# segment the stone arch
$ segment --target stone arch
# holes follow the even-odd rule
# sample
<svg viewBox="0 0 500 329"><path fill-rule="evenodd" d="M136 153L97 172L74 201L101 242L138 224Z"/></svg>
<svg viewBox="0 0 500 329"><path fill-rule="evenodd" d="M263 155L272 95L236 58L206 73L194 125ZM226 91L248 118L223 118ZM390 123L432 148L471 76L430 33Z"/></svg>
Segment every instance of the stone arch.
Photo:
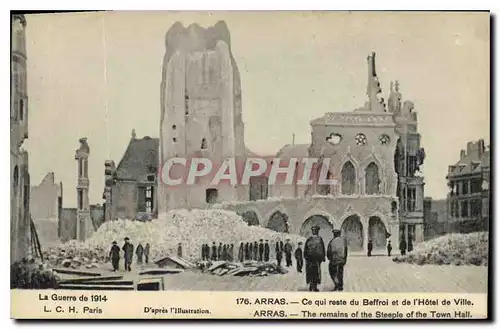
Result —
<svg viewBox="0 0 500 329"><path fill-rule="evenodd" d="M342 221L341 228L342 234L347 240L348 245L348 249L352 251L362 251L364 246L364 238L365 240L362 218L358 213L351 213L346 215Z"/></svg>
<svg viewBox="0 0 500 329"><path fill-rule="evenodd" d="M281 232L288 233L289 231L289 226L288 222L289 218L287 214L278 209L273 212L270 215L266 225L266 228L273 230L277 232Z"/></svg>
<svg viewBox="0 0 500 329"><path fill-rule="evenodd" d="M370 165L374 164L377 166L378 170L379 186L378 184L379 190L378 194L386 194L386 189L385 184L386 186L385 170L383 164L373 151L362 161L361 168L363 168L363 171L359 173L361 178L363 179L363 183L364 193L368 194L366 191L366 177L367 171Z"/></svg>
<svg viewBox="0 0 500 329"><path fill-rule="evenodd" d="M326 244L332 239L333 235L332 231L334 227L330 220L326 216L319 214L315 214L306 218L302 224L300 231L300 236L308 237L312 235L312 230L310 229L314 226L320 227L319 236L321 236Z"/></svg>
<svg viewBox="0 0 500 329"><path fill-rule="evenodd" d="M381 217L374 215L376 216L370 216L368 220L368 239L372 241L373 246L373 250L384 250L386 246L387 234L388 232L387 227Z"/></svg>
<svg viewBox="0 0 500 329"><path fill-rule="evenodd" d="M328 221L333 227L333 228L338 227L338 224L334 217L327 211L321 207L319 206L315 206L309 210L303 217L304 222L305 220L314 215L319 215L325 217Z"/></svg>
<svg viewBox="0 0 500 329"><path fill-rule="evenodd" d="M249 226L259 225L263 224L262 223L263 218L259 210L253 207L249 207L241 210L238 213L242 218Z"/></svg>

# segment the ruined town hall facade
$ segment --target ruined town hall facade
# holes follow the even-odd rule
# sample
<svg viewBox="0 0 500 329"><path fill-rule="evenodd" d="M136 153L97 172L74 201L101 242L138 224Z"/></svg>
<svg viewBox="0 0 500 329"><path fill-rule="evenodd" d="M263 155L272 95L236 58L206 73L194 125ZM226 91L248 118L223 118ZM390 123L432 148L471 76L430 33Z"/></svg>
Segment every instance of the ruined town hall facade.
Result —
<svg viewBox="0 0 500 329"><path fill-rule="evenodd" d="M230 35L225 22L220 22L206 29L194 24L184 28L180 23L174 24L166 34L166 46L161 87L160 140L146 137L147 142L134 136L129 144L144 144L137 159L126 172L143 172L146 174L119 180L114 163L106 162L107 181L112 181L113 188L105 188L107 219L121 217L122 213L116 211L116 203L125 190L115 191L117 185L134 185L133 192L126 190L134 207L127 212L128 217L135 216L144 209L144 190L138 188L141 184L152 185L151 203L147 207L153 218L159 213L178 208L220 208L236 211L251 225L259 225L278 231L284 231L308 236L313 225L320 225L323 237L330 240L332 228L339 228L347 235L351 250L366 250L368 239L372 240L375 248L385 248L388 237L395 245L402 237L418 242L424 239L424 218L423 214L424 184L420 169L425 157L417 127L417 118L413 103L407 101L403 102L398 83L392 84L387 102L379 96L382 92L376 72L375 53L368 55L367 102L360 108L346 112L332 112L311 121L311 140L309 144L286 145L273 157L260 157L270 162L277 158L282 159L312 158L329 159L329 176L338 179L338 185L321 186L315 181L309 186L290 185L268 184L268 177L264 174L251 180L249 185L214 187L202 178L194 186L166 187L158 176L160 165L172 158L205 157L218 164L227 157L242 160L258 156L245 147L240 73L231 51ZM127 159L136 157L127 150L122 163Z"/></svg>

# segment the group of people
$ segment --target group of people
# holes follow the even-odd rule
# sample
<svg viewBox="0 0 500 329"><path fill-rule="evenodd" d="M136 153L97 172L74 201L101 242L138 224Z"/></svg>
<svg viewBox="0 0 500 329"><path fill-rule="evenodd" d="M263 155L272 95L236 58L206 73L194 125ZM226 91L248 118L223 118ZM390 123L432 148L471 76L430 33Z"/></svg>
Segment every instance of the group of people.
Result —
<svg viewBox="0 0 500 329"><path fill-rule="evenodd" d="M406 255L406 251L411 252L413 249L413 244L411 239L409 239L408 244L403 236L402 238L399 245L400 254L403 256ZM367 256L370 257L372 256L373 247L373 243L371 239L368 241L367 248ZM387 254L390 258L393 248L390 240L388 240L386 248L387 248Z"/></svg>
<svg viewBox="0 0 500 329"><path fill-rule="evenodd" d="M326 261L327 258L330 261L328 267L330 276L335 286L334 291L343 291L343 277L344 267L347 261L347 242L345 238L341 237L341 231L334 229L333 232L333 237L326 249L323 239L318 235L320 230L318 226L311 227L312 235L305 241L304 254L306 274L306 283L309 284L309 291L319 291L318 286L321 282L321 263Z"/></svg>
<svg viewBox="0 0 500 329"><path fill-rule="evenodd" d="M234 244L224 244L220 242L219 245L216 245L216 242L212 242L212 246L209 246L209 244L203 244L201 249L202 257L202 261L234 261Z"/></svg>
<svg viewBox="0 0 500 329"><path fill-rule="evenodd" d="M125 271L131 271L131 267L133 258L134 250L134 245L130 241L129 237L125 237L124 241L124 245L122 246L121 250L116 241L113 241L109 255L110 260L111 259L113 270L115 272L119 270L120 251L123 251L124 259L124 267ZM135 253L137 258L137 264L142 264L144 259L145 264L148 264L149 260L150 251L151 247L148 242L144 247L140 242L135 249Z"/></svg>
<svg viewBox="0 0 500 329"><path fill-rule="evenodd" d="M238 254L238 259L240 262L253 260L256 261L261 261L268 262L270 259L270 248L269 241L267 240L260 239L258 243L257 241L252 242L240 243Z"/></svg>

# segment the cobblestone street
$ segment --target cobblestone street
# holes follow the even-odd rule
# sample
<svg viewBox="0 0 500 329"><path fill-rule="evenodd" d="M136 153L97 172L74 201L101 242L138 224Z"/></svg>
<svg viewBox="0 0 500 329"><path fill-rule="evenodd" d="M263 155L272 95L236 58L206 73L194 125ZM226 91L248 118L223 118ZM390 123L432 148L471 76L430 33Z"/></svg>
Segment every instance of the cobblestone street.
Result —
<svg viewBox="0 0 500 329"><path fill-rule="evenodd" d="M465 266L444 266L430 265L420 266L403 263L393 263L392 257L380 256L369 257L358 255L352 255L348 260L345 270L345 292L461 292L479 293L487 292L487 267ZM248 277L220 276L191 272L165 276L166 290L205 290L228 291L308 291L304 274L297 273L295 268L290 268L289 273L282 275L272 275L265 277ZM321 291L328 291L334 288L328 273L327 266L324 262L322 266L323 284L319 287Z"/></svg>

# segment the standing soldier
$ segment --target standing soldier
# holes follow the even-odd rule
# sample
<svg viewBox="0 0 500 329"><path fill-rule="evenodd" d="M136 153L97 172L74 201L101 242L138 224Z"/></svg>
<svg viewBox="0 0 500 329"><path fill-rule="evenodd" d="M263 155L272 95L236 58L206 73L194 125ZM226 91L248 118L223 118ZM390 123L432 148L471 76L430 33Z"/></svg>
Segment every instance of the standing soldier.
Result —
<svg viewBox="0 0 500 329"><path fill-rule="evenodd" d="M221 242L220 241L217 251L217 260L220 260L218 261L222 260L222 256L223 246Z"/></svg>
<svg viewBox="0 0 500 329"><path fill-rule="evenodd" d="M205 244L202 244L201 251L201 260L204 261L205 261L206 258L205 257L206 248L205 250Z"/></svg>
<svg viewBox="0 0 500 329"><path fill-rule="evenodd" d="M367 256L370 257L371 257L373 248L373 243L371 239L370 239L367 246Z"/></svg>
<svg viewBox="0 0 500 329"><path fill-rule="evenodd" d="M230 262L234 261L234 244L230 244L229 249L229 261L232 261Z"/></svg>
<svg viewBox="0 0 500 329"><path fill-rule="evenodd" d="M150 244L148 243L147 242L144 250L145 264L148 264L149 260L150 248Z"/></svg>
<svg viewBox="0 0 500 329"><path fill-rule="evenodd" d="M250 254L249 249L249 245L247 241L244 245L244 260L247 261L249 260L249 256Z"/></svg>
<svg viewBox="0 0 500 329"><path fill-rule="evenodd" d="M260 242L258 246L258 259L261 263L263 261L264 247L263 239L260 239Z"/></svg>
<svg viewBox="0 0 500 329"><path fill-rule="evenodd" d="M281 266L282 256L282 252L279 241L278 243L277 241L276 244L275 251L276 255L277 265L279 267Z"/></svg>
<svg viewBox="0 0 500 329"><path fill-rule="evenodd" d="M113 240L111 249L109 255L109 256L111 260L113 268L113 273L119 270L120 249L118 246L116 241L114 241Z"/></svg>
<svg viewBox="0 0 500 329"><path fill-rule="evenodd" d="M264 249L264 261L267 262L269 261L270 257L270 248L268 240L265 240Z"/></svg>
<svg viewBox="0 0 500 329"><path fill-rule="evenodd" d="M129 241L131 240L127 237L126 236L124 240L125 242L122 248L122 249L124 252L124 260L125 270L127 271L131 271L131 266L133 255L134 246Z"/></svg>
<svg viewBox="0 0 500 329"><path fill-rule="evenodd" d="M258 242L256 241L254 241L253 250L253 258L256 262L258 259L259 249Z"/></svg>
<svg viewBox="0 0 500 329"><path fill-rule="evenodd" d="M242 241L240 244L240 245L238 253L238 258L239 262L243 262L244 260L244 245Z"/></svg>
<svg viewBox="0 0 500 329"><path fill-rule="evenodd" d="M227 261L228 259L227 245L225 244L223 244L222 251L222 260Z"/></svg>
<svg viewBox="0 0 500 329"><path fill-rule="evenodd" d="M250 242L249 245L249 255L248 259L251 260L253 260L253 243Z"/></svg>
<svg viewBox="0 0 500 329"><path fill-rule="evenodd" d="M182 258L182 244L180 243L178 243L177 254L178 257L181 258Z"/></svg>
<svg viewBox="0 0 500 329"><path fill-rule="evenodd" d="M410 252L413 250L413 244L412 237L409 237L407 248L407 251Z"/></svg>
<svg viewBox="0 0 500 329"><path fill-rule="evenodd" d="M213 242L212 247L212 252L211 257L212 261L218 260L217 259L217 247L215 242Z"/></svg>
<svg viewBox="0 0 500 329"><path fill-rule="evenodd" d="M388 239L387 250L389 258L391 256L392 248L391 241L389 240Z"/></svg>
<svg viewBox="0 0 500 329"><path fill-rule="evenodd" d="M401 255L404 256L406 255L406 250L407 246L404 236L403 236L400 242L399 247Z"/></svg>
<svg viewBox="0 0 500 329"><path fill-rule="evenodd" d="M302 273L303 261L303 255L302 246L302 242L299 242L296 250L294 255L296 260L296 264L297 270L299 273Z"/></svg>
<svg viewBox="0 0 500 329"><path fill-rule="evenodd" d="M307 239L305 244L304 251L304 257L306 261L306 281L309 285L309 291L319 291L317 286L321 283L321 263L325 261L325 248L323 240L318 234L320 229L318 226L314 226L311 228L312 232L312 236Z"/></svg>
<svg viewBox="0 0 500 329"><path fill-rule="evenodd" d="M142 264L142 260L144 249L141 243L139 243L136 249L137 263L138 264Z"/></svg>
<svg viewBox="0 0 500 329"><path fill-rule="evenodd" d="M290 243L290 239L287 239L285 244L284 247L285 257L286 263L286 267L290 267L292 264L292 256L293 248L291 244Z"/></svg>
<svg viewBox="0 0 500 329"><path fill-rule="evenodd" d="M346 263L347 259L347 244L345 239L341 237L341 230L333 230L333 239L329 242L327 250L327 257L329 261L329 270L330 276L334 284L334 291L343 291L343 277L344 267Z"/></svg>

